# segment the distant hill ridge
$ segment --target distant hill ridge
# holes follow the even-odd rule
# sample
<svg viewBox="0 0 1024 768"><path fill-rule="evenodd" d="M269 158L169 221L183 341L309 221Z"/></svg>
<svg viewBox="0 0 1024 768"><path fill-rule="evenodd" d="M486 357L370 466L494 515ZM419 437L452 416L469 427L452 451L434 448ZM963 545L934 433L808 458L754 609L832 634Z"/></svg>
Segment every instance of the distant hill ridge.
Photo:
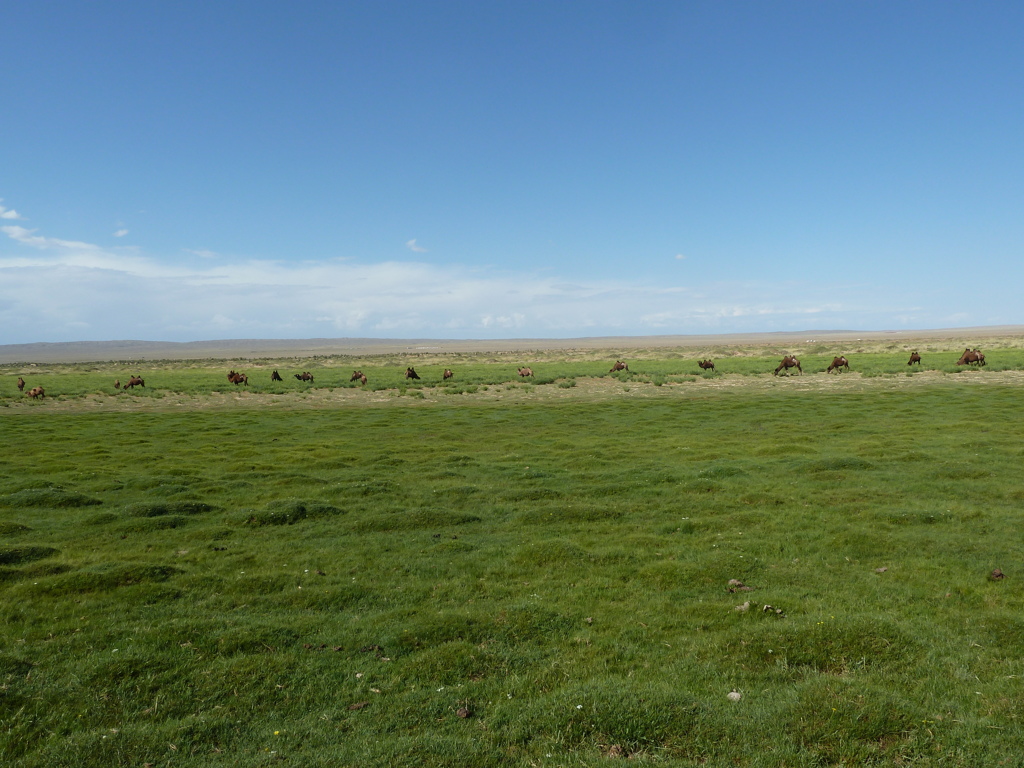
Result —
<svg viewBox="0 0 1024 768"><path fill-rule="evenodd" d="M303 339L238 339L179 342L132 340L53 342L0 345L0 364L20 363L216 359L240 357L256 358L308 357L316 355L367 355L417 352L456 353L572 349L692 347L793 343L806 341L901 340L957 339L1024 335L1024 325L944 329L880 331L822 330L729 334L632 336L611 336L553 339L497 339L493 340L337 338Z"/></svg>

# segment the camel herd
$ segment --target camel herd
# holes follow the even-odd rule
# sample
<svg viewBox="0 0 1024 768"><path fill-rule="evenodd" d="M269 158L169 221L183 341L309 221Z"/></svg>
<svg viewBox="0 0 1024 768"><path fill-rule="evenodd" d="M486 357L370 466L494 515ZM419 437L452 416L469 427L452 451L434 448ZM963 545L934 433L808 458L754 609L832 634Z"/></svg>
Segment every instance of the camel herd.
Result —
<svg viewBox="0 0 1024 768"><path fill-rule="evenodd" d="M986 365L985 355L978 349L966 348L955 365L981 367ZM774 370L773 374L788 373L793 369L802 374L800 359L793 355L785 355ZM45 399L45 391L40 385L25 391L26 383L23 378L19 376L16 383L19 391L31 398ZM851 366L845 356L835 356L825 373L849 371ZM248 374L230 370L227 375L228 381L236 385L249 385ZM137 386L145 387L145 383L141 376L133 375L123 386L124 392ZM717 372L714 361L710 359L702 359L696 363L701 370ZM608 373L629 372L628 363L617 359ZM354 370L350 380L366 386L368 378L361 370ZM304 371L293 375L296 380L313 383L315 378L311 372ZM531 378L535 375L532 367L519 367L517 371L520 378ZM922 356L915 350L910 356L907 365L922 365ZM406 368L404 376L408 380L421 380L412 366ZM442 381L448 381L454 377L454 372L449 368L445 368L442 374ZM272 382L283 382L279 371L274 369L270 378ZM120 380L115 380L113 388L121 390L122 386Z"/></svg>
<svg viewBox="0 0 1024 768"><path fill-rule="evenodd" d="M966 348L956 364L957 366L972 365L979 367L986 365L984 354L978 349ZM827 369L827 373L835 372L840 374L843 369L850 371L849 362L845 356L836 356ZM786 355L775 371L776 376L783 369L787 370L794 367L802 374L799 360L794 356ZM907 365L911 366L915 364L922 365L921 355L915 350L910 356ZM705 363L710 361L704 361L697 364L702 368L706 368Z"/></svg>

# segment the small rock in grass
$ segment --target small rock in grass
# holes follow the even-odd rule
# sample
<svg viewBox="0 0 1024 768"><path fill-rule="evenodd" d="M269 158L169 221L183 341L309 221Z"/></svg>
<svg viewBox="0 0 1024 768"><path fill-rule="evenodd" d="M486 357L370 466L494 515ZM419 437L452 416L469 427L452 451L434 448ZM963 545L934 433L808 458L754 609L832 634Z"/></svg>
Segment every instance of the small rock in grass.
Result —
<svg viewBox="0 0 1024 768"><path fill-rule="evenodd" d="M358 702L351 704L348 708L350 711L359 710L369 705L370 701L361 701L363 702Z"/></svg>
<svg viewBox="0 0 1024 768"><path fill-rule="evenodd" d="M728 583L728 592L733 593L740 591L753 591L753 588L746 585L741 581L736 579L730 579Z"/></svg>
<svg viewBox="0 0 1024 768"><path fill-rule="evenodd" d="M619 758L624 756L624 750L620 745L616 744L612 745L608 748L607 755L610 758Z"/></svg>
<svg viewBox="0 0 1024 768"><path fill-rule="evenodd" d="M726 695L728 699L733 702L737 702L741 700L742 694L734 689Z"/></svg>
<svg viewBox="0 0 1024 768"><path fill-rule="evenodd" d="M740 612L746 612L750 607L750 601L747 601L743 604L735 607L734 610Z"/></svg>
<svg viewBox="0 0 1024 768"><path fill-rule="evenodd" d="M884 573L889 569L886 567L880 567L875 569L875 573Z"/></svg>
<svg viewBox="0 0 1024 768"><path fill-rule="evenodd" d="M466 707L462 707L457 710L457 716L464 719L470 717L471 711Z"/></svg>
<svg viewBox="0 0 1024 768"><path fill-rule="evenodd" d="M996 580L1001 580L1005 578L1005 574L999 568L995 568L990 575L990 579L995 581Z"/></svg>

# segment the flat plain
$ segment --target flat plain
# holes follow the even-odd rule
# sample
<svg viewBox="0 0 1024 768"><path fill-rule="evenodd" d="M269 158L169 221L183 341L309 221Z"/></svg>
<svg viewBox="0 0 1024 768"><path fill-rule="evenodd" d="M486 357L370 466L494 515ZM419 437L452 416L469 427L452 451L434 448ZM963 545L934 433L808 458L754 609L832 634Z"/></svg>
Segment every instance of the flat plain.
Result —
<svg viewBox="0 0 1024 768"><path fill-rule="evenodd" d="M303 357L10 363L0 372L0 756L14 766L204 765L407 766L606 765L620 760L667 766L1018 765L1024 668L1024 558L1021 546L1024 353L1019 336L850 342L851 373L826 374L834 342L512 350L415 351ZM989 364L980 369L954 365L965 345L983 347ZM803 376L771 375L784 351L801 356ZM13 386L19 375L48 395L31 401ZM147 384L126 393L112 385L137 373ZM229 368L247 373L249 386L228 384ZM906 365L910 347L923 356L921 371ZM715 358L717 373L695 367L705 356ZM367 374L366 386L348 380L355 368ZM631 371L608 372L617 358Z"/></svg>

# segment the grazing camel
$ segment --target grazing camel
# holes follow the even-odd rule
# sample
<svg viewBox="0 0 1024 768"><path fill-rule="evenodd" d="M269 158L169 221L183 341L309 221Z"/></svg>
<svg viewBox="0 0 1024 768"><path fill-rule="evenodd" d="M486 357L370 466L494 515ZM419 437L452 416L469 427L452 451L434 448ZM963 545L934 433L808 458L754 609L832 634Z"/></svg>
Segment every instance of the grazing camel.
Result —
<svg viewBox="0 0 1024 768"><path fill-rule="evenodd" d="M834 358L831 364L828 366L827 373L831 373L834 369L837 373L841 373L843 368L849 371L848 359L844 356L834 357Z"/></svg>
<svg viewBox="0 0 1024 768"><path fill-rule="evenodd" d="M45 398L45 394L44 389L40 386L36 386L28 391L26 394L32 398Z"/></svg>
<svg viewBox="0 0 1024 768"><path fill-rule="evenodd" d="M235 384L235 385L242 384L248 385L248 379L247 375L233 371L229 371L228 378L229 382Z"/></svg>
<svg viewBox="0 0 1024 768"><path fill-rule="evenodd" d="M985 360L985 356L977 349L972 350L968 348L956 363L957 366L968 364L976 364L980 367L986 365Z"/></svg>
<svg viewBox="0 0 1024 768"><path fill-rule="evenodd" d="M352 382L365 378L363 374L360 370L355 370L350 378L350 382Z"/></svg>
<svg viewBox="0 0 1024 768"><path fill-rule="evenodd" d="M405 379L420 379L420 376L415 372L414 368L408 367L405 373Z"/></svg>
<svg viewBox="0 0 1024 768"><path fill-rule="evenodd" d="M715 365L713 361L708 359L697 362L699 367L704 370L709 370L716 371Z"/></svg>
<svg viewBox="0 0 1024 768"><path fill-rule="evenodd" d="M128 381L124 386L125 390L139 386L145 387L144 381L141 377L137 376L131 376Z"/></svg>
<svg viewBox="0 0 1024 768"><path fill-rule="evenodd" d="M443 373L443 380L446 381L454 376L452 370L446 368Z"/></svg>
<svg viewBox="0 0 1024 768"><path fill-rule="evenodd" d="M786 369L787 373L790 368L796 367L802 376L802 369L799 360L794 356L786 355L775 370L773 375L778 375L780 370Z"/></svg>
<svg viewBox="0 0 1024 768"><path fill-rule="evenodd" d="M278 371L278 370L275 369L272 373L271 377L271 381L283 381L283 380Z"/></svg>
<svg viewBox="0 0 1024 768"><path fill-rule="evenodd" d="M617 361L610 370L609 372L616 372L624 370L628 372L629 370L628 365L621 361Z"/></svg>
<svg viewBox="0 0 1024 768"><path fill-rule="evenodd" d="M25 382L20 376L17 381L17 385L19 392L24 392Z"/></svg>
<svg viewBox="0 0 1024 768"><path fill-rule="evenodd" d="M518 375L521 377L532 377L534 374L531 367L519 367L518 370Z"/></svg>
<svg viewBox="0 0 1024 768"><path fill-rule="evenodd" d="M915 350L911 355L909 360L907 364L909 366L915 363L921 366L921 356Z"/></svg>
<svg viewBox="0 0 1024 768"><path fill-rule="evenodd" d="M361 374L359 380L361 385L365 385L367 382L367 378L366 376Z"/></svg>
<svg viewBox="0 0 1024 768"><path fill-rule="evenodd" d="M312 374L304 371L300 374L293 374L297 380L304 381L313 382L314 378Z"/></svg>

